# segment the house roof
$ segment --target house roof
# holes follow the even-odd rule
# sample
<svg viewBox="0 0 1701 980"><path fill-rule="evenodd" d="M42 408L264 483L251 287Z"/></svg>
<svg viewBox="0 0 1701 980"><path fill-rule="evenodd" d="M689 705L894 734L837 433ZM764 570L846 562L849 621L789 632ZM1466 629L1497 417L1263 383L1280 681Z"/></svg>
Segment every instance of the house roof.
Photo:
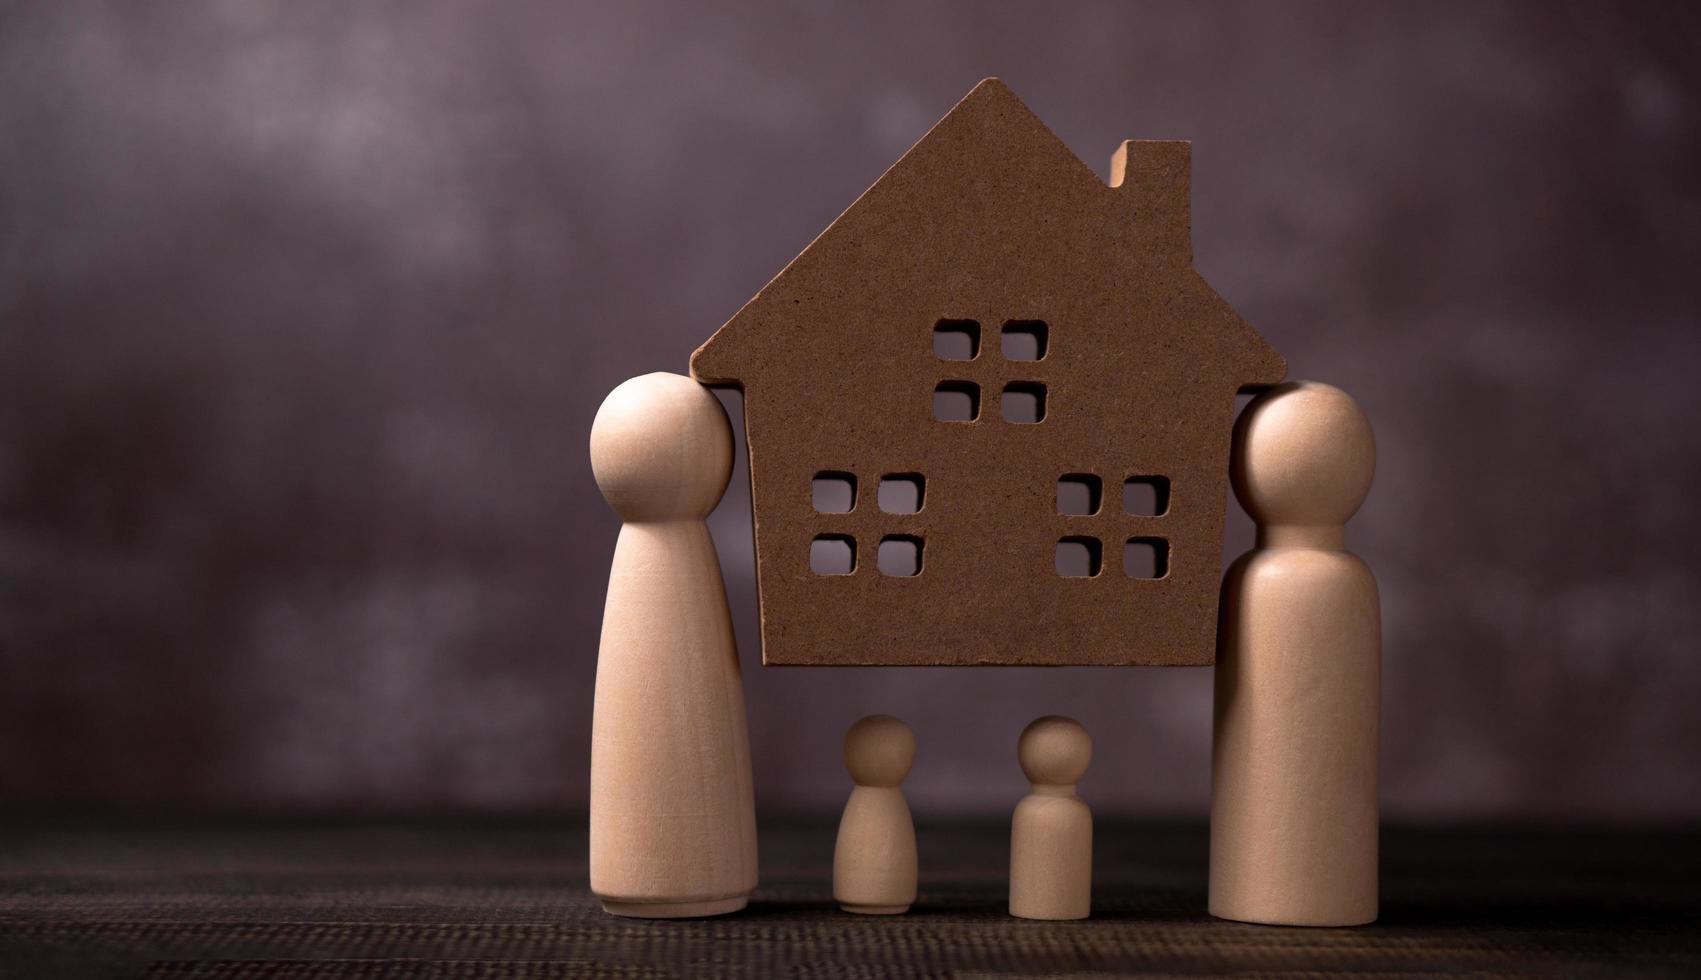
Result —
<svg viewBox="0 0 1701 980"><path fill-rule="evenodd" d="M793 317L794 308L830 308L851 289L878 289L927 263L931 274L961 282L960 294L974 295L977 275L997 275L996 271L946 267L940 243L963 243L959 253L981 261L1027 247L1044 238L1074 237L1075 258L1088 249L1117 255L1119 279L1159 270L1151 279L1180 284L1208 314L1189 331L1250 374L1241 383L1264 384L1278 382L1286 371L1282 358L1191 269L1189 143L1176 141L1129 141L1116 151L1108 186L997 78L984 79L693 355L690 370L700 383L743 383L773 359L772 349L806 342L799 332L835 328L816 319ZM1082 264L1052 243L1051 276L1079 288Z"/></svg>

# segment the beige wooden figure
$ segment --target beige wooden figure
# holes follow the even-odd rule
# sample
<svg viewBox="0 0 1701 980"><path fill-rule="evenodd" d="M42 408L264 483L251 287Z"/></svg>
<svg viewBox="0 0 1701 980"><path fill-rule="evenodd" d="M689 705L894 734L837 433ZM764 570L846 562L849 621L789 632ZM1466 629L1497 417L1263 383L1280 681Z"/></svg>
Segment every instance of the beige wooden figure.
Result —
<svg viewBox="0 0 1701 980"><path fill-rule="evenodd" d="M597 664L592 743L590 815L590 882L608 912L629 917L711 916L743 908L757 881L756 836L748 738L738 658L717 554L704 520L719 501L731 476L733 443L729 423L716 397L687 377L659 372L627 381L607 395L592 426L590 454L598 486L623 523L613 559Z"/></svg>
<svg viewBox="0 0 1701 980"><path fill-rule="evenodd" d="M859 720L848 730L844 745L844 762L855 784L840 822L834 857L834 898L845 911L864 914L899 914L908 911L917 895L917 852L912 817L900 785L912 767L916 746L912 731L902 720L886 715L872 715Z"/></svg>
<svg viewBox="0 0 1701 980"><path fill-rule="evenodd" d="M1088 805L1076 795L1076 785L1087 768L1093 751L1090 736L1078 722L1061 716L1045 716L1033 721L1021 734L1018 745L1019 764L1032 785L1030 794L1017 805L1012 822L1009 902L1010 915L1030 919L1063 920L1088 918L1091 907L1092 845L1092 816Z"/></svg>
<svg viewBox="0 0 1701 980"><path fill-rule="evenodd" d="M1369 567L1344 549L1344 523L1360 508L1372 482L1375 452L1371 426L1353 399L1334 387L1311 381L1280 385L1252 403L1237 424L1231 474L1236 494L1258 526L1257 547L1234 563L1224 581L1215 698L1209 911L1222 918L1281 925L1342 926L1372 922L1378 913L1378 774L1380 633L1378 589Z"/></svg>

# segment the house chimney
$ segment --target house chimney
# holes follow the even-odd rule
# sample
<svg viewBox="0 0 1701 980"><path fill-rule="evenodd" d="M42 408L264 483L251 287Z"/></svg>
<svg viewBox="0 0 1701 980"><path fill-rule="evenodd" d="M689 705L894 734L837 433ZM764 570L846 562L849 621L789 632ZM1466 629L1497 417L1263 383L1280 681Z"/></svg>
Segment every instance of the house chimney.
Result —
<svg viewBox="0 0 1701 980"><path fill-rule="evenodd" d="M1175 251L1190 264L1192 256L1190 226L1190 141L1168 140L1127 140L1114 152L1110 169L1110 186L1124 196L1136 210L1136 218L1151 235L1154 246L1161 250Z"/></svg>

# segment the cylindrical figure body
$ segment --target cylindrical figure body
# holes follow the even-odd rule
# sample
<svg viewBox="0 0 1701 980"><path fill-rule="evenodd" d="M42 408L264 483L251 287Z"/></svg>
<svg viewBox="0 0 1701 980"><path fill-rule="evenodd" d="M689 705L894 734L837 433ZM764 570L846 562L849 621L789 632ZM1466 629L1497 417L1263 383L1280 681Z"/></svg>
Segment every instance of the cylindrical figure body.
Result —
<svg viewBox="0 0 1701 980"><path fill-rule="evenodd" d="M1092 818L1089 805L1073 795L1061 796L1034 794L1020 801L1013 816L1009 900L1010 915L1030 919L1063 920L1087 918L1091 912Z"/></svg>
<svg viewBox="0 0 1701 980"><path fill-rule="evenodd" d="M1366 565L1350 553L1296 548L1256 551L1233 567L1224 595L1222 651L1217 665L1209 906L1212 915L1237 920L1290 925L1355 925L1375 920L1378 906L1379 609L1376 585Z"/></svg>
<svg viewBox="0 0 1701 980"><path fill-rule="evenodd" d="M833 892L835 901L846 911L868 914L898 914L909 910L917 895L918 861L912 817L901 789L894 787L859 786L853 789L841 819L834 854Z"/></svg>
<svg viewBox="0 0 1701 980"><path fill-rule="evenodd" d="M656 373L621 384L606 400L593 427L591 449L599 486L624 521L613 560L598 657L591 752L590 888L612 914L647 917L702 916L743 908L757 881L756 837L747 727L738 659L716 550L703 519L723 494L731 467L731 428L714 396L686 377Z"/></svg>

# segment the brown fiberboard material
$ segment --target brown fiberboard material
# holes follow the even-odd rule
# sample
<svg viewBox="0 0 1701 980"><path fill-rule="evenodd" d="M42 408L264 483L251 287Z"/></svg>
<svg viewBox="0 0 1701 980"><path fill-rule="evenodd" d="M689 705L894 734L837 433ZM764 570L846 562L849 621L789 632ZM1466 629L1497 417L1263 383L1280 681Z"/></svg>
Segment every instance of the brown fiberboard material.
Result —
<svg viewBox="0 0 1701 980"><path fill-rule="evenodd" d="M999 81L984 80L691 358L692 375L701 383L742 388L750 460L764 664L1211 664L1213 657L1234 394L1282 381L1286 362L1192 269L1188 143L1128 142L1115 154L1107 187ZM823 490L851 490L849 505L814 495L818 478Z"/></svg>

